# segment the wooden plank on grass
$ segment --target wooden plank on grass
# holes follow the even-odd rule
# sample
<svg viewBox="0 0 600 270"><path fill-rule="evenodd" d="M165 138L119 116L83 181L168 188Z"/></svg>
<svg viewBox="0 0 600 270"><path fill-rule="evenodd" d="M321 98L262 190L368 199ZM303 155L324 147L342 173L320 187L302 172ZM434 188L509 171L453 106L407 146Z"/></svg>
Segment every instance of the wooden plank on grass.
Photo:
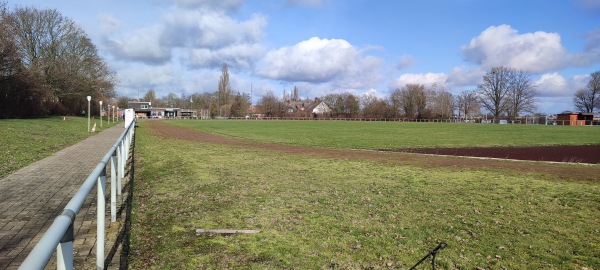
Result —
<svg viewBox="0 0 600 270"><path fill-rule="evenodd" d="M223 234L253 234L260 233L260 231L258 230L241 230L223 229L197 229L196 232L198 234L206 233Z"/></svg>

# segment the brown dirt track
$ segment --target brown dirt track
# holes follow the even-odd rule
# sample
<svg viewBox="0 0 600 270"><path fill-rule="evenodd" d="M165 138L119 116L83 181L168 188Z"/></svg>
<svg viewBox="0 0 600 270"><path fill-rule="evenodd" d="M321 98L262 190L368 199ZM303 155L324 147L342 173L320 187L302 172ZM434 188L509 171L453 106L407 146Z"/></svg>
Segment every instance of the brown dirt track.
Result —
<svg viewBox="0 0 600 270"><path fill-rule="evenodd" d="M425 155L418 155L422 153L438 155L488 157L543 161L600 163L600 145L584 146L526 147L519 148L515 147L499 148L459 148L419 150L415 149L378 149L374 151L364 151L321 149L294 146L259 143L235 139L187 128L177 127L160 120L152 120L146 122L152 133L166 139L176 139L214 143L299 154L316 155L331 158L356 159L365 159L394 164L402 164L428 167L446 167L460 170L464 168L488 170L508 170L523 174L532 173L545 175L551 179L600 182L600 165L589 166L553 164L543 163L515 162L493 159L476 159Z"/></svg>
<svg viewBox="0 0 600 270"><path fill-rule="evenodd" d="M484 157L521 160L540 161L566 162L577 163L600 164L600 145L585 145L571 146L563 145L561 146L525 147L484 147L462 148L423 149L407 149L391 150L381 149L381 151L389 151L441 155L476 157Z"/></svg>

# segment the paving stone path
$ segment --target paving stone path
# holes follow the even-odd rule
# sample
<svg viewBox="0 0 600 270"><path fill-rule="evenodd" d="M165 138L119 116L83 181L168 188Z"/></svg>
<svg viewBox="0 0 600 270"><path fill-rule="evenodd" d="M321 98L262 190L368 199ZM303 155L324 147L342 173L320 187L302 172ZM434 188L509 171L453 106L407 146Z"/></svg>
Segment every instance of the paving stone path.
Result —
<svg viewBox="0 0 600 270"><path fill-rule="evenodd" d="M0 180L0 270L17 269L52 223L56 216L60 215L63 209L85 180L124 131L123 124L119 123L74 145L66 148L44 159L34 163ZM77 269L95 269L96 215L96 190L94 189L88 197L76 217L74 224L74 231L75 235L74 248L75 265ZM46 269L56 269L56 259L54 255ZM110 170L108 170L107 193L110 192ZM111 226L110 221L106 221L107 227ZM107 237L107 242L115 240Z"/></svg>

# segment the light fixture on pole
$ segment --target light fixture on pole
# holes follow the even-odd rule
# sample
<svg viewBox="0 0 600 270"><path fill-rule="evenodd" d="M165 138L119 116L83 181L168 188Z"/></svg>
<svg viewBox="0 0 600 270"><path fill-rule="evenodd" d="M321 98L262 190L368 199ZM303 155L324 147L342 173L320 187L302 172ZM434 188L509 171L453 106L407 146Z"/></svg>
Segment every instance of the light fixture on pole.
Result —
<svg viewBox="0 0 600 270"><path fill-rule="evenodd" d="M100 113L101 127L103 126L102 121L103 108L102 105L103 101L99 101L100 107Z"/></svg>
<svg viewBox="0 0 600 270"><path fill-rule="evenodd" d="M111 106L110 104L106 105L108 106L107 109L108 109L107 112L107 125L111 124L110 123L110 110Z"/></svg>
<svg viewBox="0 0 600 270"><path fill-rule="evenodd" d="M87 96L88 106L88 112L87 110L88 118L88 132L90 132L90 106L91 96Z"/></svg>
<svg viewBox="0 0 600 270"><path fill-rule="evenodd" d="M115 120L115 108L116 108L113 104L112 109L113 107L113 114L112 121L114 124Z"/></svg>
<svg viewBox="0 0 600 270"><path fill-rule="evenodd" d="M119 107L117 107L116 112L117 110L117 115L116 120L118 123L119 119L119 114L118 116L119 112Z"/></svg>

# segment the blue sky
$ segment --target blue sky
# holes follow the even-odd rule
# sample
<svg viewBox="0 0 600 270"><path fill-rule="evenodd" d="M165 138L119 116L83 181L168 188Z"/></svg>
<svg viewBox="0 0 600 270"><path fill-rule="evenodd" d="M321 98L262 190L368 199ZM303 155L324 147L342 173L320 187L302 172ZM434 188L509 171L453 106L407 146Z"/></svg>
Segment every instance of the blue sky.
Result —
<svg viewBox="0 0 600 270"><path fill-rule="evenodd" d="M572 95L587 82L589 74L600 69L600 0L408 0L400 1L378 0L208 0L90 1L68 0L59 1L19 0L18 5L42 8L54 8L75 21L87 32L118 77L117 94L135 98L154 88L160 97L170 92L187 95L200 92L212 92L217 89L222 63L229 64L231 81L234 91L249 92L252 84L254 101L267 91L273 91L279 95L298 86L302 97L311 98L342 92L383 97L407 83L419 83L441 87L454 94L475 88L485 73L495 66L504 65L531 72L539 93L538 112L551 114L573 109Z"/></svg>

